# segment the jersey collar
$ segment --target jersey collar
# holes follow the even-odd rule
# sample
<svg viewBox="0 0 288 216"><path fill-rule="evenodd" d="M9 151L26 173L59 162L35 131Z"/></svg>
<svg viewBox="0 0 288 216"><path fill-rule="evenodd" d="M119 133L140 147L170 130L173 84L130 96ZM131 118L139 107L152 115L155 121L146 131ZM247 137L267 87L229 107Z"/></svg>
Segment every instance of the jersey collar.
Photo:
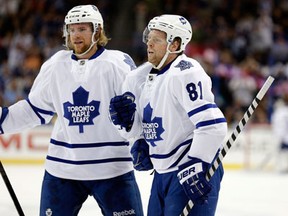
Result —
<svg viewBox="0 0 288 216"><path fill-rule="evenodd" d="M162 74L166 72L170 67L172 63L176 60L176 58L164 67L162 68L164 69L158 70L154 68L151 69L150 74L157 74L157 76Z"/></svg>
<svg viewBox="0 0 288 216"><path fill-rule="evenodd" d="M99 47L97 50L88 60L91 60L96 58L101 55L101 53L106 49L104 47L100 46ZM73 53L71 57L72 59L77 61L78 59L76 55L74 54Z"/></svg>

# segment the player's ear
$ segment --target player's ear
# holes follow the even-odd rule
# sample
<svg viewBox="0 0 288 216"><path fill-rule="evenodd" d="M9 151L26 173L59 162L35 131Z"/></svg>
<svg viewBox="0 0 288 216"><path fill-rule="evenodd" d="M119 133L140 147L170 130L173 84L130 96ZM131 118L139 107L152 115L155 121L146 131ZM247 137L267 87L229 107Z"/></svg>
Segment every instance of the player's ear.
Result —
<svg viewBox="0 0 288 216"><path fill-rule="evenodd" d="M181 39L178 37L174 39L170 46L170 51L176 51L180 50L181 44Z"/></svg>

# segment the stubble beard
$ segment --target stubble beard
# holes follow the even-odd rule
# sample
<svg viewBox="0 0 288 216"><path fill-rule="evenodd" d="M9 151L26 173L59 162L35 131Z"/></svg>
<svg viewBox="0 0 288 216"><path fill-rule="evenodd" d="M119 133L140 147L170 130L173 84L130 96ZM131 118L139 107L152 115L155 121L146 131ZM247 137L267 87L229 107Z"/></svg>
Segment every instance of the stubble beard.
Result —
<svg viewBox="0 0 288 216"><path fill-rule="evenodd" d="M86 45L86 43L84 46L77 48L78 47L74 47L74 50L75 54L81 54L85 52L89 49L90 45Z"/></svg>

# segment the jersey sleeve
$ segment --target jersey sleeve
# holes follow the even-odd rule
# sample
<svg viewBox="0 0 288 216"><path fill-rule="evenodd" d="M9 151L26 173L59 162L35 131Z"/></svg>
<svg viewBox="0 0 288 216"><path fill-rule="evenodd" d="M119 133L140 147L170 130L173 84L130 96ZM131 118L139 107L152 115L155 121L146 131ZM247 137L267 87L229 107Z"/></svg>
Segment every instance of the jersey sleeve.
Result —
<svg viewBox="0 0 288 216"><path fill-rule="evenodd" d="M143 71L146 71L148 65L144 65L139 67L135 70L128 74L123 84L122 89L122 93L129 92L130 92L135 96L136 110L134 118L134 121L131 129L128 133L125 129L120 130L121 136L122 136L128 139L138 139L143 137L143 132L141 119L141 115L139 107L139 101L143 86L145 82L146 78L145 72Z"/></svg>
<svg viewBox="0 0 288 216"><path fill-rule="evenodd" d="M53 111L53 107L50 93L49 92L51 81L49 72L45 66L42 66L40 71L34 82L30 92L28 96L28 100L22 100L8 107L9 112L3 121L1 126L4 133L14 133L23 131L25 129L29 129L38 125L49 123L52 118L54 113Z"/></svg>
<svg viewBox="0 0 288 216"><path fill-rule="evenodd" d="M177 72L183 74L171 77L172 88L170 88L177 104L179 103L186 112L188 117L192 123L194 129L193 134L193 141L188 155L191 157L195 157L207 162L211 163L219 148L221 148L222 144L227 132L227 125L225 117L214 101L214 96L211 89L212 85L211 80L200 65L193 61L193 66L190 70Z"/></svg>
<svg viewBox="0 0 288 216"><path fill-rule="evenodd" d="M133 71L136 67L136 66L133 60L128 54L120 52L118 59L117 57L118 62L115 64L114 65L115 69L114 70L114 87L115 95L119 95L122 94L123 84L125 79L128 74L133 73Z"/></svg>
<svg viewBox="0 0 288 216"><path fill-rule="evenodd" d="M35 80L33 84L30 92L28 96L29 100L31 104L43 110L50 111L54 111L55 109L53 105L53 98L51 94L51 87L53 84L53 79L52 79L54 67L52 65L52 61L50 58L48 61L43 64L38 75Z"/></svg>

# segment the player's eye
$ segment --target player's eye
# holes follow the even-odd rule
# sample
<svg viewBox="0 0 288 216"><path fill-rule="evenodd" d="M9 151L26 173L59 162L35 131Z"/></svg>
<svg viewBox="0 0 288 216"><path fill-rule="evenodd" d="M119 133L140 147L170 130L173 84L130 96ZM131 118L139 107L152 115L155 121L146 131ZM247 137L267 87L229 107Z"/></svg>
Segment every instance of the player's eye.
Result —
<svg viewBox="0 0 288 216"><path fill-rule="evenodd" d="M77 30L81 33L86 32L84 31L88 31L88 29L83 27L84 28L80 28Z"/></svg>
<svg viewBox="0 0 288 216"><path fill-rule="evenodd" d="M89 28L83 27L79 27L81 28L69 28L68 31L69 34L82 33L84 33L89 32Z"/></svg>
<svg viewBox="0 0 288 216"><path fill-rule="evenodd" d="M150 36L148 36L147 40L148 38L147 42L158 43L162 43L163 40L161 38L155 37L149 37Z"/></svg>

